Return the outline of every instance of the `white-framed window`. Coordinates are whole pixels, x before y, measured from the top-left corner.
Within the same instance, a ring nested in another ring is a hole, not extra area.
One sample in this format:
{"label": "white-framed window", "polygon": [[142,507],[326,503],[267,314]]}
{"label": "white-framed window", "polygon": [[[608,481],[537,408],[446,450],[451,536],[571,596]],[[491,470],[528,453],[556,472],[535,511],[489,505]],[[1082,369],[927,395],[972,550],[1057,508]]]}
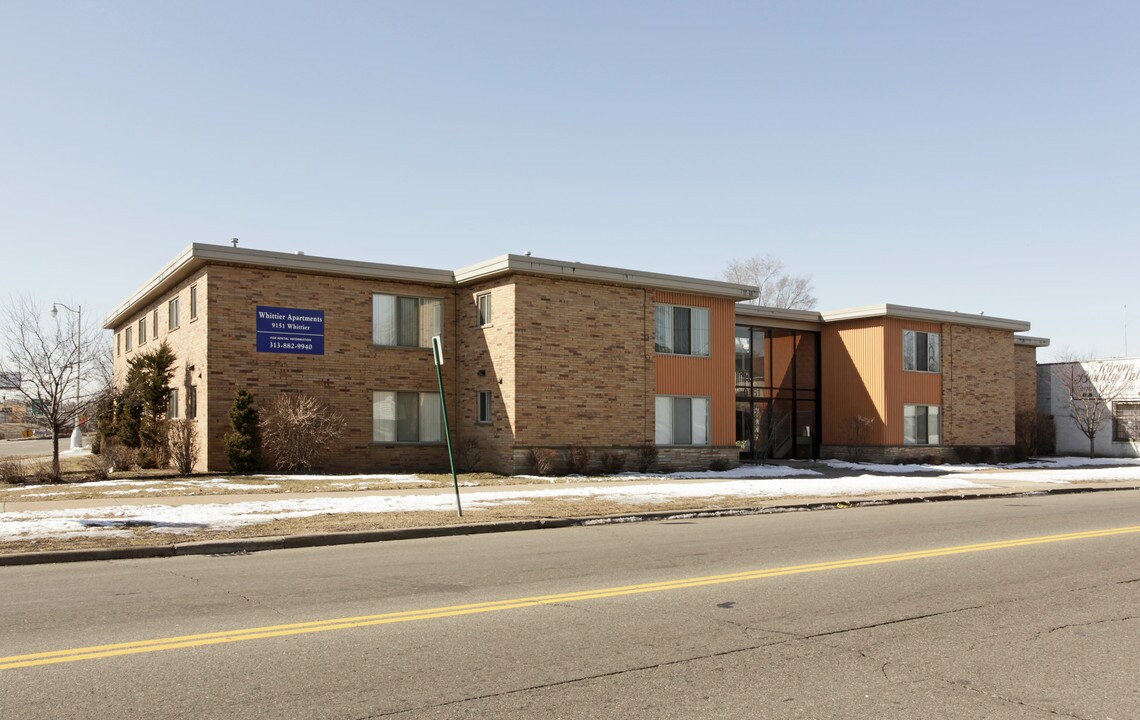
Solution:
{"label": "white-framed window", "polygon": [[940,406],[934,405],[905,404],[904,409],[904,422],[903,426],[904,444],[909,445],[940,445]]}
{"label": "white-framed window", "polygon": [[377,391],[373,394],[373,442],[434,443],[443,441],[444,434],[440,398],[438,392],[417,392]]}
{"label": "white-framed window", "polygon": [[702,397],[667,396],[657,396],[655,406],[655,440],[657,445],[710,445],[709,432],[709,417],[710,399]]}
{"label": "white-framed window", "polygon": [[170,419],[177,419],[179,416],[179,393],[177,388],[171,388],[168,398],[168,404],[167,417]]}
{"label": "white-framed window", "polygon": [[153,336],[157,339],[159,328],[159,309],[157,308],[153,311],[152,324],[151,328],[153,332]]}
{"label": "white-framed window", "polygon": [[146,318],[145,316],[138,321],[138,344],[143,346],[147,341],[147,331]]}
{"label": "white-framed window", "polygon": [[492,391],[478,391],[477,396],[477,422],[481,424],[488,424],[492,422]]}
{"label": "white-framed window", "polygon": [[196,320],[198,315],[197,290],[197,285],[191,285],[189,291],[189,315],[191,321]]}
{"label": "white-framed window", "polygon": [[655,308],[655,349],[659,353],[700,356],[708,356],[710,347],[709,336],[709,322],[710,313],[708,308],[691,307],[657,304]]}
{"label": "white-framed window", "polygon": [[186,405],[187,403],[186,415],[188,419],[195,419],[197,415],[197,385],[190,385],[187,389],[187,396]]}
{"label": "white-framed window", "polygon": [[408,297],[384,294],[373,294],[373,344],[379,346],[420,347],[427,348],[431,347],[431,337],[441,334],[442,320],[442,300],[438,298],[428,298]]}
{"label": "white-framed window", "polygon": [[492,302],[490,293],[481,293],[476,296],[477,309],[478,315],[478,322],[480,327],[485,327],[492,324]]}
{"label": "white-framed window", "polygon": [[940,334],[920,331],[903,330],[903,370],[921,372],[940,373]]}
{"label": "white-framed window", "polygon": [[124,336],[125,350],[129,353],[132,349],[132,327],[127,327],[124,331]]}
{"label": "white-framed window", "polygon": [[1134,402],[1113,402],[1113,441],[1129,442],[1140,441],[1140,403]]}
{"label": "white-framed window", "polygon": [[116,334],[116,356],[121,356],[121,349],[122,333]]}
{"label": "white-framed window", "polygon": [[179,297],[175,297],[168,302],[168,330],[173,330],[179,327]]}

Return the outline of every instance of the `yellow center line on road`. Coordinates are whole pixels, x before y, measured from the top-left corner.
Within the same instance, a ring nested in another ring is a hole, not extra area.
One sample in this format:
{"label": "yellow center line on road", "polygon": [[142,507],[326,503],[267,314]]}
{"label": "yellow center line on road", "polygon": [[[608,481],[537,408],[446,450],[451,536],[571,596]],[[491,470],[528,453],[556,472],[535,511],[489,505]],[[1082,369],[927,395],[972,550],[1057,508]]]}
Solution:
{"label": "yellow center line on road", "polygon": [[416,610],[162,638],[4,657],[0,657],[0,670],[73,662],[118,656],[364,627],[502,611],[550,604],[616,597],[762,579],[790,575],[926,559],[969,553],[990,551],[1035,545],[1140,533],[1140,525],[1091,531],[1041,536],[856,558],[640,584]]}

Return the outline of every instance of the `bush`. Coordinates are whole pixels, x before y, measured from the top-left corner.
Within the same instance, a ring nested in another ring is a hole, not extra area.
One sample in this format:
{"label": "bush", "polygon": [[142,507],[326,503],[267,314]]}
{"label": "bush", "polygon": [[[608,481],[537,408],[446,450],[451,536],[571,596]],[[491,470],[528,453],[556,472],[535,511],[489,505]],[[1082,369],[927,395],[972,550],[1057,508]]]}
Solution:
{"label": "bush", "polygon": [[474,472],[479,466],[482,459],[482,449],[478,441],[473,438],[467,438],[460,443],[458,451],[458,463],[459,467],[462,472]]}
{"label": "bush", "polygon": [[657,461],[658,457],[658,450],[656,446],[648,442],[641,445],[638,449],[638,470],[643,473],[649,471]]}
{"label": "bush", "polygon": [[101,454],[97,456],[93,454],[84,461],[84,480],[89,481],[103,481],[108,479],[113,468],[107,457]]}
{"label": "bush", "polygon": [[0,482],[11,484],[22,484],[28,481],[30,473],[28,469],[21,460],[4,460],[0,462]]}
{"label": "bush", "polygon": [[571,444],[566,451],[566,464],[570,473],[579,475],[587,472],[591,458],[591,454],[588,448],[580,444]]}
{"label": "bush", "polygon": [[619,451],[606,451],[601,456],[601,464],[605,473],[610,474],[617,474],[622,471],[626,463],[626,453]]}
{"label": "bush", "polygon": [[163,464],[154,449],[149,447],[141,447],[136,452],[136,463],[140,469],[154,469],[159,467]]}
{"label": "bush", "polygon": [[168,439],[171,461],[180,474],[188,475],[193,471],[193,467],[197,457],[199,447],[196,424],[188,419],[170,420]]}
{"label": "bush", "polygon": [[711,461],[709,467],[710,470],[716,472],[722,472],[728,470],[730,466],[729,462],[722,458],[716,458]]}
{"label": "bush", "polygon": [[313,397],[303,393],[283,393],[273,400],[261,421],[261,435],[264,446],[272,457],[277,468],[286,471],[309,470],[318,466],[334,443],[341,435],[346,421]]}
{"label": "bush", "polygon": [[128,470],[136,465],[136,450],[116,442],[107,439],[104,443],[100,456],[107,465],[109,473],[116,470]]}
{"label": "bush", "polygon": [[260,420],[258,410],[254,407],[252,394],[245,390],[239,390],[236,394],[230,412],[231,431],[224,436],[228,460],[232,472],[247,473],[259,469],[261,463],[260,454]]}
{"label": "bush", "polygon": [[534,448],[529,451],[527,458],[528,466],[532,472],[545,476],[555,474],[559,457],[559,453],[553,449],[547,448]]}

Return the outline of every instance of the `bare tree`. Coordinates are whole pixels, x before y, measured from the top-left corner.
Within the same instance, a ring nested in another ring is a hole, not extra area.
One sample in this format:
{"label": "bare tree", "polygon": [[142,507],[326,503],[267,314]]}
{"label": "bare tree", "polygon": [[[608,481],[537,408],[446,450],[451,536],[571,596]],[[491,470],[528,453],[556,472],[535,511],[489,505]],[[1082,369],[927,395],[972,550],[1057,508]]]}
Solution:
{"label": "bare tree", "polygon": [[282,393],[272,400],[261,418],[261,435],[263,443],[278,468],[289,471],[308,470],[318,465],[341,435],[345,424],[345,419],[316,399],[303,393]]}
{"label": "bare tree", "polygon": [[27,297],[12,299],[3,315],[0,339],[4,345],[4,369],[18,378],[15,389],[31,406],[36,422],[52,433],[52,476],[60,478],[59,437],[66,429],[78,423],[91,399],[91,387],[80,375],[81,352],[95,347],[97,333],[91,327],[72,322],[46,320],[49,312],[40,309],[35,301]]}
{"label": "bare tree", "polygon": [[757,256],[744,260],[732,260],[725,269],[723,276],[726,281],[755,286],[759,292],[759,297],[751,302],[762,306],[779,308],[811,310],[815,308],[817,300],[813,293],[813,288],[810,276],[789,274],[783,262],[772,254]]}
{"label": "bare tree", "polygon": [[1089,441],[1089,458],[1095,457],[1095,438],[1105,423],[1111,419],[1111,405],[1125,395],[1131,386],[1133,379],[1125,366],[1109,361],[1079,361],[1068,352],[1059,363],[1053,366],[1054,381],[1061,392],[1068,416],[1077,428]]}

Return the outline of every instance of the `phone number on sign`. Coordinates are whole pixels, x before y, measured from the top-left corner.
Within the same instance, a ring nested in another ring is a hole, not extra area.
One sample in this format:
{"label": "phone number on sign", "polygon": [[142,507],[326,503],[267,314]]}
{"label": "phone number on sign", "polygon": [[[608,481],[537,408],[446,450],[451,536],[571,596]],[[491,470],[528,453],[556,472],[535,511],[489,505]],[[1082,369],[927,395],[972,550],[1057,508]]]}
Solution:
{"label": "phone number on sign", "polygon": [[291,342],[282,342],[270,341],[268,344],[270,350],[313,350],[315,346],[311,343]]}

